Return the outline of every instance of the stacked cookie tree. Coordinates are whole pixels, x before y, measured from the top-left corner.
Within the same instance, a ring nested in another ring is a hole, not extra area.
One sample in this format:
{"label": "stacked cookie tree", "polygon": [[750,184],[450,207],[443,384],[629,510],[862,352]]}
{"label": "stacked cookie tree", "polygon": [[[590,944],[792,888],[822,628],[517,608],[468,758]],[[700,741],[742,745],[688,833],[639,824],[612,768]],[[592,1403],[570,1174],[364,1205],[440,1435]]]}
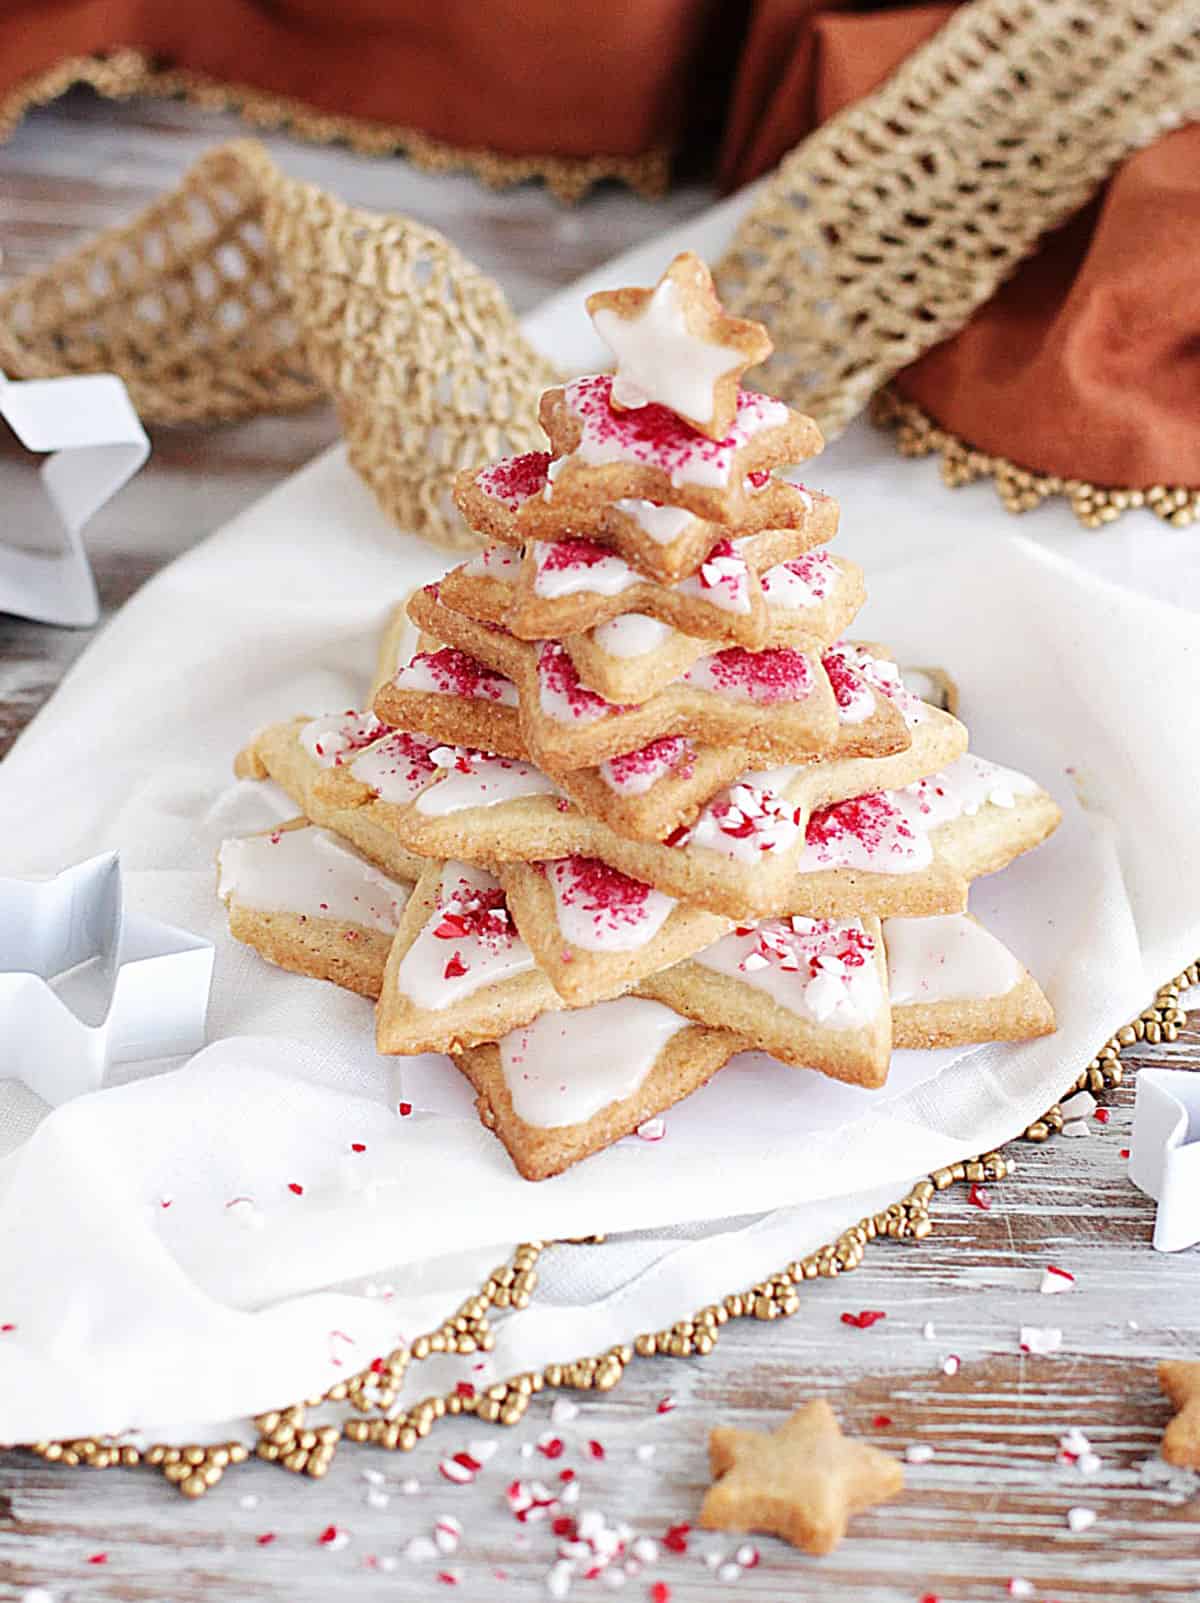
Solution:
{"label": "stacked cookie tree", "polygon": [[[1018,1037],[1053,1028],[1041,990],[1009,951],[965,913],[968,886],[1046,836],[1059,820],[1053,800],[1030,779],[966,754],[967,731],[947,710],[920,701],[883,650],[844,638],[865,597],[862,572],[825,548],[838,529],[830,497],[780,474],[820,450],[816,424],[739,381],[770,352],[762,326],[725,316],[705,268],[682,255],[655,287],[595,294],[587,303],[618,367],[547,391],[540,401],[550,449],[462,473],[456,497],[467,521],[489,543],[472,559],[411,598],[407,615],[422,633],[411,660],[388,663],[371,712],[297,721],[267,729],[241,759],[242,773],[271,774],[294,795],[311,823],[350,843],[372,871],[417,883],[396,898],[395,933],[382,972],[378,939],[358,989],[377,992],[379,1049],[391,1053],[449,1050],[523,1175],[540,1179],[639,1129],[749,1046],[867,1087],[885,1082],[892,1048]],[[286,965],[314,972],[311,913],[304,964],[247,935],[245,896],[226,887],[242,936]]]}

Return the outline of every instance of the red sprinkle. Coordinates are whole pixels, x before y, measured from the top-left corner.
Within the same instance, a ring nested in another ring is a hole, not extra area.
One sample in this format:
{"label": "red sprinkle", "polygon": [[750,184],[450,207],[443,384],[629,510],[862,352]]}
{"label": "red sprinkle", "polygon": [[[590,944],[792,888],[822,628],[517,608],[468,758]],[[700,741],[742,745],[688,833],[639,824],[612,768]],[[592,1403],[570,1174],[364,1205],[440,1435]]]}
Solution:
{"label": "red sprinkle", "polygon": [[381,1375],[388,1372],[388,1365],[383,1357],[377,1355],[370,1363],[368,1367],[371,1372],[377,1375]]}
{"label": "red sprinkle", "polygon": [[461,977],[468,972],[468,967],[463,961],[460,953],[455,951],[445,965],[443,973],[445,979]]}
{"label": "red sprinkle", "polygon": [[670,1603],[671,1595],[671,1590],[667,1583],[660,1580],[651,1585],[648,1596],[651,1603]]}
{"label": "red sprinkle", "polygon": [[100,1565],[108,1563],[108,1552],[98,1552],[92,1554],[87,1557],[86,1562],[90,1565]]}
{"label": "red sprinkle", "polygon": [[690,1531],[690,1527],[687,1522],[669,1527],[662,1540],[662,1545],[671,1552],[682,1553],[687,1551],[688,1543],[687,1539]]}
{"label": "red sprinkle", "polygon": [[398,1112],[401,1117],[406,1117],[410,1116],[413,1110],[413,1106],[411,1102],[403,1101],[398,1104]]}
{"label": "red sprinkle", "polygon": [[265,1532],[256,1537],[256,1545],[265,1546],[269,1545],[276,1540],[276,1533],[272,1532]]}
{"label": "red sprinkle", "polygon": [[356,1153],[360,1153],[365,1152],[366,1148],[365,1143],[357,1142],[351,1142],[351,1150]]}
{"label": "red sprinkle", "polygon": [[457,1396],[465,1398],[474,1398],[476,1394],[475,1386],[471,1382],[463,1380],[456,1381],[455,1390]]}
{"label": "red sprinkle", "polygon": [[587,1449],[591,1457],[597,1460],[603,1460],[605,1457],[605,1451],[601,1443],[596,1440],[589,1440],[587,1444]]}
{"label": "red sprinkle", "polygon": [[303,1194],[304,1189],[302,1185],[295,1182],[288,1183],[288,1190],[292,1193],[298,1196]]}
{"label": "red sprinkle", "polygon": [[559,1481],[565,1484],[575,1480],[576,1474],[574,1470],[570,1468],[565,1468],[559,1472]]}
{"label": "red sprinkle", "polygon": [[337,1538],[339,1534],[338,1528],[334,1525],[328,1525],[321,1533],[318,1538],[318,1543],[322,1545],[327,1545],[333,1543]]}
{"label": "red sprinkle", "polygon": [[572,1541],[577,1540],[577,1526],[574,1518],[566,1515],[561,1515],[553,1519],[551,1526],[552,1533],[560,1538]]}
{"label": "red sprinkle", "polygon": [[1111,1115],[1111,1110],[1105,1107],[1098,1107],[1093,1114],[1096,1121],[1102,1124],[1106,1124],[1110,1121]]}
{"label": "red sprinkle", "polygon": [[676,1405],[674,1397],[668,1394],[660,1399],[656,1407],[656,1413],[660,1415],[672,1412]]}
{"label": "red sprinkle", "polygon": [[1128,1159],[1130,1156],[1130,1149],[1124,1148],[1119,1150],[1119,1156],[1123,1159]]}
{"label": "red sprinkle", "polygon": [[991,1198],[987,1190],[973,1182],[968,1193],[968,1202],[973,1205],[985,1211],[989,1210],[991,1206]]}
{"label": "red sprinkle", "polygon": [[0,1325],[0,1333],[9,1333],[13,1331],[17,1328],[14,1322],[6,1322]]}
{"label": "red sprinkle", "polygon": [[538,1443],[538,1449],[547,1459],[556,1459],[562,1456],[565,1445],[561,1438],[555,1437],[543,1443]]}
{"label": "red sprinkle", "polygon": [[860,1329],[865,1329],[869,1328],[886,1317],[886,1312],[878,1310],[862,1310],[858,1313],[844,1312],[840,1315],[842,1323]]}
{"label": "red sprinkle", "polygon": [[455,1573],[448,1571],[439,1571],[437,1577],[439,1582],[445,1585],[454,1586],[458,1585],[458,1577]]}
{"label": "red sprinkle", "polygon": [[873,1428],[880,1430],[890,1428],[893,1422],[891,1416],[884,1414],[877,1414],[872,1421]]}

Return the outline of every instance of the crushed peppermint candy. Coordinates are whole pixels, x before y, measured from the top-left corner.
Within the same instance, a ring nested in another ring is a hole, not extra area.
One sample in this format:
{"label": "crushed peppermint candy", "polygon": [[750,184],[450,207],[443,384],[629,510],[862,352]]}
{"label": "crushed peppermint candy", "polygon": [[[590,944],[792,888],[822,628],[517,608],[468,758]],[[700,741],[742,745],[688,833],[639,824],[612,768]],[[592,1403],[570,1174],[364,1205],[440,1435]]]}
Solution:
{"label": "crushed peppermint candy", "polygon": [[346,1546],[350,1539],[347,1532],[335,1525],[331,1524],[324,1529],[317,1538],[318,1544],[334,1551],[338,1550]]}
{"label": "crushed peppermint candy", "polygon": [[601,776],[610,789],[620,794],[635,796],[644,794],[669,774],[680,780],[690,779],[694,770],[696,753],[691,741],[679,736],[666,736],[637,749],[611,758],[600,764]]}
{"label": "crushed peppermint candy", "polygon": [[433,937],[442,940],[457,940],[474,939],[494,948],[510,944],[514,936],[504,891],[501,887],[476,887],[463,878],[447,897],[444,889],[439,894],[440,919],[433,929]]}
{"label": "crushed peppermint candy", "polygon": [[1019,1340],[1020,1349],[1024,1354],[1045,1355],[1058,1351],[1062,1343],[1063,1332],[1060,1328],[1048,1327],[1021,1326]]}
{"label": "crushed peppermint candy", "polygon": [[1033,1583],[1026,1579],[1017,1577],[1011,1577],[1008,1583],[1008,1592],[1010,1596],[1018,1598],[1032,1598],[1035,1594],[1035,1589]]}
{"label": "crushed peppermint candy", "polygon": [[905,1449],[905,1458],[907,1462],[918,1465],[930,1462],[935,1456],[935,1451],[933,1447],[927,1444],[915,1443]]}
{"label": "crushed peppermint candy", "polygon": [[843,1324],[859,1329],[867,1329],[886,1318],[886,1314],[883,1310],[864,1309],[857,1313],[849,1312],[842,1312],[840,1319]]}
{"label": "crushed peppermint candy", "polygon": [[957,1374],[961,1367],[961,1360],[958,1354],[949,1354],[944,1360],[941,1367],[944,1374],[948,1376],[953,1376]]}
{"label": "crushed peppermint candy", "polygon": [[1098,1517],[1095,1510],[1085,1507],[1074,1507],[1068,1510],[1066,1518],[1069,1529],[1076,1534],[1082,1533],[1094,1525]]}
{"label": "crushed peppermint candy", "polygon": [[551,454],[543,451],[533,451],[500,460],[475,475],[475,485],[487,496],[502,503],[510,511],[515,511],[525,501],[545,491]]}
{"label": "crushed peppermint candy", "polygon": [[443,1515],[436,1522],[433,1528],[433,1541],[439,1553],[448,1556],[457,1551],[460,1546],[463,1528],[460,1522],[452,1515]]}
{"label": "crushed peppermint candy", "polygon": [[655,1143],[664,1139],[666,1132],[666,1122],[661,1116],[654,1116],[637,1127],[635,1133],[638,1138],[649,1143]]}
{"label": "crushed peppermint candy", "polygon": [[1046,1265],[1043,1270],[1039,1289],[1042,1294],[1050,1295],[1063,1293],[1073,1289],[1076,1282],[1075,1275],[1054,1265]]}

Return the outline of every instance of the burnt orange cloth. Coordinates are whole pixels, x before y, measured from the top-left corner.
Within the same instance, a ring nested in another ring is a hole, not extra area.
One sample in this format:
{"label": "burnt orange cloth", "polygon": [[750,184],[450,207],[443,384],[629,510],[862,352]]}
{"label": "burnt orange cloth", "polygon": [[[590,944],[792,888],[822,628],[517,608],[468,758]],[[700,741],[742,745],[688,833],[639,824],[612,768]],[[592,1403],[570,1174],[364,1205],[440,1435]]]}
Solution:
{"label": "burnt orange cloth", "polygon": [[[126,46],[225,83],[247,84],[334,112],[421,131],[458,148],[537,156],[633,156],[664,147],[687,153],[716,146],[718,179],[730,189],[769,169],[821,121],[873,89],[951,15],[952,5],[869,5],[849,0],[424,0],[55,0],[0,0],[0,94],[70,57]],[[977,447],[1030,468],[1110,486],[1200,485],[1200,124],[1173,133],[1126,161],[1094,205],[1054,235],[964,329],[900,375],[896,386],[944,427]]]}
{"label": "burnt orange cloth", "polygon": [[[1108,486],[1200,485],[1200,124],[1167,135],[1125,161],[1094,205],[1046,239],[1040,248],[956,336],[930,351],[895,380],[895,387],[969,444],[1038,471]],[[865,13],[808,0],[759,0],[753,11],[730,107],[720,170],[722,183],[732,189],[773,166],[823,120],[877,87],[909,52],[931,37],[952,12],[951,5],[903,7]]]}

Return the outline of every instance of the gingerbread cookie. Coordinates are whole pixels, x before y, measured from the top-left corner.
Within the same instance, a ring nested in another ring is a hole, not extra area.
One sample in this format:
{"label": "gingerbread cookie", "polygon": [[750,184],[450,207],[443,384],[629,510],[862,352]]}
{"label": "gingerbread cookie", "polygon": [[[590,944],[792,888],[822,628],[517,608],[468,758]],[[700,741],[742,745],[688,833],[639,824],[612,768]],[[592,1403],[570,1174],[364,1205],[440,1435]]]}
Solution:
{"label": "gingerbread cookie", "polygon": [[887,919],[883,925],[895,1047],[935,1048],[989,1041],[1032,1039],[1055,1031],[1055,1015],[1041,988],[1010,950],[969,914],[916,919]]}
{"label": "gingerbread cookie", "polygon": [[428,1051],[450,1051],[496,1039],[562,1004],[515,928],[500,883],[483,869],[459,861],[429,864],[414,890],[399,925],[385,969],[376,1020],[376,1043],[380,1053],[410,1055]]}
{"label": "gingerbread cookie", "polygon": [[517,757],[527,755],[520,724],[517,687],[507,676],[450,643],[433,650],[420,650],[377,690],[376,703],[394,706],[404,713],[394,726],[417,730],[442,740],[463,741],[475,747]]}
{"label": "gingerbread cookie", "polygon": [[497,1134],[523,1178],[542,1181],[614,1143],[705,1084],[743,1045],[732,1033],[695,1026],[654,1001],[625,997],[574,1010],[544,1015],[496,1041],[456,1053],[454,1061],[476,1090],[481,1121]]}
{"label": "gingerbread cookie", "polygon": [[618,360],[612,384],[612,404],[615,410],[637,410],[652,404],[663,406],[690,426],[714,440],[722,440],[733,426],[743,371],[765,360],[774,348],[763,324],[727,315],[717,296],[708,267],[694,252],[677,255],[653,289],[628,288],[592,293],[585,305],[596,331]]}
{"label": "gingerbread cookie", "polygon": [[569,1006],[578,1007],[625,993],[643,976],[653,974],[710,945],[728,928],[729,920],[697,908],[688,906],[594,858],[572,855],[544,861],[501,864],[496,871],[506,893],[514,922],[559,995]]}
{"label": "gingerbread cookie", "polygon": [[899,1494],[903,1487],[903,1470],[899,1461],[876,1448],[845,1438],[830,1406],[823,1399],[804,1404],[776,1430],[766,1434],[716,1426],[709,1436],[710,1469],[715,1482],[704,1498],[698,1523],[705,1529],[767,1532],[815,1555],[831,1552],[844,1537],[850,1516]]}
{"label": "gingerbread cookie", "polygon": [[1157,1374],[1160,1388],[1177,1412],[1168,1425],[1162,1439],[1162,1455],[1171,1465],[1200,1470],[1200,1362],[1180,1360],[1159,1362]]}
{"label": "gingerbread cookie", "polygon": [[230,933],[279,968],[328,981],[373,999],[379,995],[385,963],[412,885],[390,877],[337,836],[297,818],[272,830],[224,840],[218,854],[218,897],[227,907]]}
{"label": "gingerbread cookie", "polygon": [[[603,374],[581,377],[542,393],[538,416],[555,453],[547,469],[547,485],[541,496],[542,511],[553,509],[563,527],[578,531],[590,508],[628,498],[684,508],[703,519],[742,529],[766,526],[754,520],[753,497],[772,482],[772,469],[805,461],[822,449],[823,439],[813,420],[758,392],[740,390],[734,422],[720,441],[696,432],[660,404],[620,413],[611,404],[613,378]],[[532,497],[518,508],[518,523],[532,533],[527,511]]]}

